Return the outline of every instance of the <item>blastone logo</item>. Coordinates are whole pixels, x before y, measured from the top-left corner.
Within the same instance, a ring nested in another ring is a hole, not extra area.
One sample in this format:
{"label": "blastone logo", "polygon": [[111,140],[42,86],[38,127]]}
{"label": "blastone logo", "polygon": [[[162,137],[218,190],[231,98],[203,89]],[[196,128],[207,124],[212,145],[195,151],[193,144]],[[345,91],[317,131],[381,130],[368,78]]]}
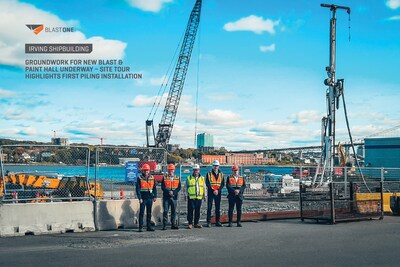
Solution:
{"label": "blastone logo", "polygon": [[37,35],[44,30],[44,32],[49,33],[66,33],[75,32],[75,31],[74,27],[44,27],[44,25],[42,24],[26,24],[26,25],[29,29],[33,31],[33,33]]}
{"label": "blastone logo", "polygon": [[35,35],[37,35],[44,29],[44,25],[42,24],[26,24],[27,27],[31,30],[32,30]]}

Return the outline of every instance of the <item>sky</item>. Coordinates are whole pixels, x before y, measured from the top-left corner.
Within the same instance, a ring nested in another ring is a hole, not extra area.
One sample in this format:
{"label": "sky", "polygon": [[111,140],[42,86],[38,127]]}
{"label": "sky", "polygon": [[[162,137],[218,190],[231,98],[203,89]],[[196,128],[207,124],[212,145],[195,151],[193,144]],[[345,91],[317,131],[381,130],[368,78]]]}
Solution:
{"label": "sky", "polygon": [[[179,45],[195,0],[78,0],[59,1],[41,0],[0,0],[0,137],[18,140],[49,141],[53,137],[68,137],[71,143],[99,144],[101,138],[104,144],[144,146],[146,142],[145,123]],[[326,87],[323,82],[327,75],[325,69],[329,64],[329,31],[330,9],[321,7],[322,0],[246,0],[203,0],[200,25],[170,142],[185,148],[194,147],[196,133],[206,132],[214,135],[214,146],[231,150],[281,148],[321,144],[321,119],[326,113]],[[351,130],[355,140],[400,125],[400,0],[338,0],[326,3],[351,7],[350,19],[345,10],[337,10],[337,78],[345,79],[344,93]],[[25,59],[95,59],[99,60],[120,59],[132,72],[142,74],[142,79],[25,79]],[[93,43],[94,51],[89,55],[41,54],[25,54],[25,43]],[[73,33],[41,32],[36,36],[25,24],[40,24],[75,28]],[[337,141],[349,141],[342,102],[337,112]],[[157,130],[168,91],[168,87],[153,121]]]}

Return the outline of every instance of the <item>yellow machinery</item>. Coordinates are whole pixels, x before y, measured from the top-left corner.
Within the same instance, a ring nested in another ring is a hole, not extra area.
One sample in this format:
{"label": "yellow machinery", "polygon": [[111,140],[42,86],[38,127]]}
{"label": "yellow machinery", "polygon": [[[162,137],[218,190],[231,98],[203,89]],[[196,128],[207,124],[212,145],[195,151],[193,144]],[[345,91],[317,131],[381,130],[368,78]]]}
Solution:
{"label": "yellow machinery", "polygon": [[[355,193],[354,196],[354,200],[359,201],[363,201],[380,200],[381,198],[381,193]],[[400,193],[383,193],[383,204],[384,212],[387,213],[392,213],[392,211],[390,205],[390,197],[392,196],[396,196],[400,197]]]}
{"label": "yellow machinery", "polygon": [[[77,192],[80,197],[88,196],[92,196],[101,197],[105,195],[100,184],[92,182],[87,183],[85,176],[78,176],[64,177],[60,179],[57,177],[49,177],[45,175],[39,175],[19,173],[19,174],[10,173],[4,177],[4,181],[0,178],[0,196],[2,196],[4,191],[4,184],[10,184],[23,187],[23,188],[40,189],[51,190],[52,188],[54,193],[58,193],[62,191],[67,192],[71,192],[71,194],[76,194]],[[96,191],[95,186],[97,186]]]}

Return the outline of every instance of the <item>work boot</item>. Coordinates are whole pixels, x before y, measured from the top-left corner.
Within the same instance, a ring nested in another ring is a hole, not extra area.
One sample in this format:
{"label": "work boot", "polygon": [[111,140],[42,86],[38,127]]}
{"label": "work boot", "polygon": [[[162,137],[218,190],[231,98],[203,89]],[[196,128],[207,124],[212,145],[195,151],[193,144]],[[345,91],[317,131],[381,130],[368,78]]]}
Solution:
{"label": "work boot", "polygon": [[163,225],[162,230],[166,230],[167,229],[166,225]]}
{"label": "work boot", "polygon": [[152,227],[148,227],[147,230],[148,231],[154,231],[156,230]]}
{"label": "work boot", "polygon": [[203,225],[197,224],[193,227],[200,229],[203,227],[201,226]]}
{"label": "work boot", "polygon": [[232,227],[232,222],[229,222],[228,227]]}
{"label": "work boot", "polygon": [[139,227],[138,232],[143,232],[143,228],[141,227]]}
{"label": "work boot", "polygon": [[218,227],[222,227],[222,224],[219,222],[217,222],[216,225]]}
{"label": "work boot", "polygon": [[172,225],[171,228],[172,229],[176,230],[180,228],[176,225]]}
{"label": "work boot", "polygon": [[242,227],[242,225],[239,221],[237,224],[237,227]]}
{"label": "work boot", "polygon": [[189,224],[188,227],[188,229],[192,229],[193,228],[192,224]]}

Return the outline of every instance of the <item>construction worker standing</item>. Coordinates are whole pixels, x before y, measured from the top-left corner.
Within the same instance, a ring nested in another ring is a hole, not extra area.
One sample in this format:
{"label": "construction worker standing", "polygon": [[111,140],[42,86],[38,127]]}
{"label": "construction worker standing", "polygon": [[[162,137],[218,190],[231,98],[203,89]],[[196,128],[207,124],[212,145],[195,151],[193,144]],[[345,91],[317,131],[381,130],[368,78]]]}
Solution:
{"label": "construction worker standing", "polygon": [[219,169],[220,164],[218,160],[213,160],[213,166],[212,171],[208,172],[206,176],[207,193],[208,197],[207,202],[208,200],[207,209],[207,227],[211,227],[211,220],[212,206],[214,200],[215,204],[216,226],[221,227],[222,225],[220,222],[220,214],[221,192],[224,185],[224,175]]}
{"label": "construction worker standing", "polygon": [[228,227],[232,227],[233,217],[233,209],[236,204],[237,218],[237,226],[242,228],[241,221],[242,208],[243,198],[243,193],[246,187],[245,182],[243,177],[238,175],[239,167],[236,165],[232,165],[232,174],[227,178],[227,182],[226,186],[228,191],[228,196],[229,208],[228,213],[229,223]]}
{"label": "construction worker standing", "polygon": [[164,175],[161,185],[163,192],[163,226],[162,230],[166,230],[166,226],[168,219],[168,211],[171,206],[171,229],[178,229],[176,222],[176,210],[177,204],[178,194],[181,189],[181,184],[180,177],[174,175],[175,168],[175,164],[168,164],[168,173],[165,177]]}
{"label": "construction worker standing", "polygon": [[154,229],[151,225],[152,205],[156,200],[157,195],[156,184],[154,178],[150,173],[150,166],[147,164],[143,164],[142,169],[142,174],[138,178],[136,185],[136,193],[139,200],[140,205],[139,220],[139,232],[143,232],[143,224],[144,210],[146,207],[146,219],[147,231],[154,231]]}
{"label": "construction worker standing", "polygon": [[187,190],[188,201],[187,205],[188,209],[187,217],[188,221],[188,229],[192,229],[193,225],[193,210],[194,212],[194,228],[203,228],[199,223],[200,217],[200,211],[203,197],[205,199],[205,179],[200,173],[200,167],[197,163],[193,167],[193,171],[192,175],[188,176],[186,184]]}

